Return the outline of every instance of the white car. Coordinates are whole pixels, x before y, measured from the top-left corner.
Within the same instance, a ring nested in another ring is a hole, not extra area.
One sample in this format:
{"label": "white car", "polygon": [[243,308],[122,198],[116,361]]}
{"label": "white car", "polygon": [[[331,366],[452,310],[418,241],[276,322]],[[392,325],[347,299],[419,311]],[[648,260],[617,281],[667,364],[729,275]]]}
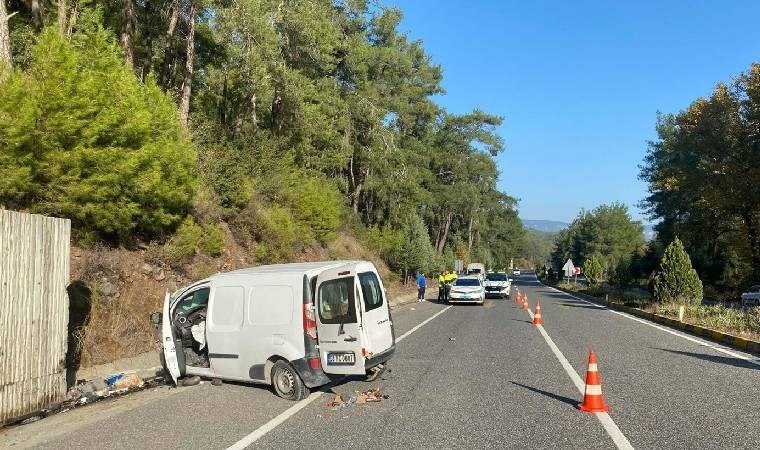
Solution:
{"label": "white car", "polygon": [[760,306],[760,285],[754,285],[746,292],[741,295],[741,302],[742,306],[752,306],[750,305]]}
{"label": "white car", "polygon": [[487,274],[484,284],[485,292],[485,296],[497,296],[505,299],[510,296],[511,286],[511,279],[507,277],[507,274],[503,272],[492,272]]}
{"label": "white car", "polygon": [[451,287],[449,295],[449,302],[475,303],[479,304],[483,304],[485,299],[485,290],[483,285],[479,276],[464,276],[456,279]]}

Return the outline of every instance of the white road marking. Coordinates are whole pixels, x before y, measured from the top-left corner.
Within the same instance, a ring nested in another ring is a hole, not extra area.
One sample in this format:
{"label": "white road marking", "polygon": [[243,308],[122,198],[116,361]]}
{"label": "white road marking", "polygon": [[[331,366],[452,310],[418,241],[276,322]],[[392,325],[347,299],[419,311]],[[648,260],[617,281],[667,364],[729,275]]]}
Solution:
{"label": "white road marking", "polygon": [[651,322],[628,314],[623,312],[613,310],[606,307],[572,295],[552,287],[553,290],[585,303],[621,316],[654,328],[697,344],[731,356],[737,358],[744,360],[755,365],[760,366],[760,359],[755,358],[743,355],[714,344],[656,324]]}
{"label": "white road marking", "polygon": [[[560,363],[565,371],[581,394],[585,394],[585,383],[553,341],[542,325],[535,325]],[[600,422],[607,433],[612,439],[618,449],[625,450],[633,450],[633,447],[625,436],[609,415],[603,412],[601,413],[593,413]],[[534,316],[532,311],[528,310],[529,315],[533,320]]]}
{"label": "white road marking", "polygon": [[[244,437],[234,444],[228,447],[227,450],[242,450],[254,443],[262,437],[319,398],[324,392],[318,391],[312,393],[305,399],[301,400],[248,435]],[[396,343],[401,341],[452,307],[448,306],[427,319],[396,339]],[[329,387],[340,381],[338,380],[325,386]]]}
{"label": "white road marking", "polygon": [[438,316],[445,312],[453,306],[450,305],[414,327],[413,328],[396,339],[397,343],[401,341],[434,319]]}

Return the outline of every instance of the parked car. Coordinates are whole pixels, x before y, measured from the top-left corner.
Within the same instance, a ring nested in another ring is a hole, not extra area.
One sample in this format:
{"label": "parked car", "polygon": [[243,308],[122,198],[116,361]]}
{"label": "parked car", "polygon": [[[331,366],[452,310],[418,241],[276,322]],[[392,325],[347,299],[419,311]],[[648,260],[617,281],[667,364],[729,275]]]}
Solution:
{"label": "parked car", "polygon": [[754,285],[746,292],[741,295],[741,302],[742,306],[760,306],[760,285]]}
{"label": "parked car", "polygon": [[485,299],[485,289],[479,276],[464,276],[456,279],[451,288],[449,295],[449,302],[462,302],[483,304]]}
{"label": "parked car", "polygon": [[503,298],[509,298],[511,287],[511,279],[507,277],[507,274],[503,272],[492,272],[487,274],[484,282],[485,294],[486,297],[491,296],[497,296]]}
{"label": "parked car", "polygon": [[334,261],[263,266],[214,275],[166,296],[162,313],[155,313],[152,320],[162,329],[163,363],[174,381],[183,376],[190,375],[254,383],[271,384],[278,395],[289,400],[300,400],[307,396],[310,388],[321,386],[343,375],[376,376],[395,352],[395,337],[385,290],[375,266],[367,261]]}
{"label": "parked car", "polygon": [[466,274],[469,275],[474,275],[480,277],[481,281],[483,280],[486,274],[486,270],[484,264],[480,263],[471,263],[467,265]]}
{"label": "parked car", "polygon": [[514,269],[513,271],[513,275],[516,276],[520,276],[521,274],[521,273],[520,269]]}

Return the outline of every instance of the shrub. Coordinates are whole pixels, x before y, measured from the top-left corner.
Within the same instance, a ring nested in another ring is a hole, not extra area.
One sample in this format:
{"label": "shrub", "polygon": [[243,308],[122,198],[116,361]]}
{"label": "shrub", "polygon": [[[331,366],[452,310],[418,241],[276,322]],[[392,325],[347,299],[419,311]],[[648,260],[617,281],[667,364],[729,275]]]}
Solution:
{"label": "shrub", "polygon": [[123,61],[120,50],[109,33],[84,14],[78,28],[85,29],[68,40],[62,38],[56,29],[50,27],[40,35],[27,72],[16,71],[0,83],[0,201],[10,208],[70,218],[75,228],[90,240],[100,237],[125,241],[135,233],[148,236],[161,234],[174,228],[189,211],[194,188],[195,155],[189,142],[181,137],[176,105],[151,79],[142,85]]}
{"label": "shrub", "polygon": [[220,255],[225,248],[224,234],[222,230],[215,224],[198,225],[191,217],[187,217],[182,223],[175,234],[172,237],[164,246],[162,253],[162,259],[170,265],[175,266],[184,263],[193,256],[200,253],[215,257]]}
{"label": "shrub", "polygon": [[655,274],[652,284],[654,299],[659,302],[671,302],[691,304],[698,304],[702,302],[703,292],[702,284],[696,272],[693,268],[688,254],[686,253],[680,240],[676,238],[666,249],[661,260],[659,271]]}
{"label": "shrub", "polygon": [[277,263],[293,261],[296,248],[303,245],[303,230],[299,228],[292,215],[288,209],[275,205],[257,210],[253,222],[253,236],[257,242],[255,254],[257,259],[264,263]]}
{"label": "shrub", "polygon": [[311,237],[323,244],[328,241],[334,239],[336,230],[340,224],[340,217],[343,200],[338,190],[327,181],[320,178],[306,177],[295,183],[290,190],[284,192],[292,209],[294,218],[311,231]]}
{"label": "shrub", "polygon": [[602,276],[604,270],[598,256],[594,254],[584,262],[583,268],[584,276],[591,286],[596,286],[599,282]]}

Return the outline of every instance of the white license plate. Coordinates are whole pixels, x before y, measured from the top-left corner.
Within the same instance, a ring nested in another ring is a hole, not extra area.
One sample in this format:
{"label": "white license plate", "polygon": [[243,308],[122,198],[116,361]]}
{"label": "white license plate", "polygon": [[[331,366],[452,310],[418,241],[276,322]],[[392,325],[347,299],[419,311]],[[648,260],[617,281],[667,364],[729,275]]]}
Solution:
{"label": "white license plate", "polygon": [[327,365],[355,365],[355,354],[352,352],[332,352],[327,354]]}

